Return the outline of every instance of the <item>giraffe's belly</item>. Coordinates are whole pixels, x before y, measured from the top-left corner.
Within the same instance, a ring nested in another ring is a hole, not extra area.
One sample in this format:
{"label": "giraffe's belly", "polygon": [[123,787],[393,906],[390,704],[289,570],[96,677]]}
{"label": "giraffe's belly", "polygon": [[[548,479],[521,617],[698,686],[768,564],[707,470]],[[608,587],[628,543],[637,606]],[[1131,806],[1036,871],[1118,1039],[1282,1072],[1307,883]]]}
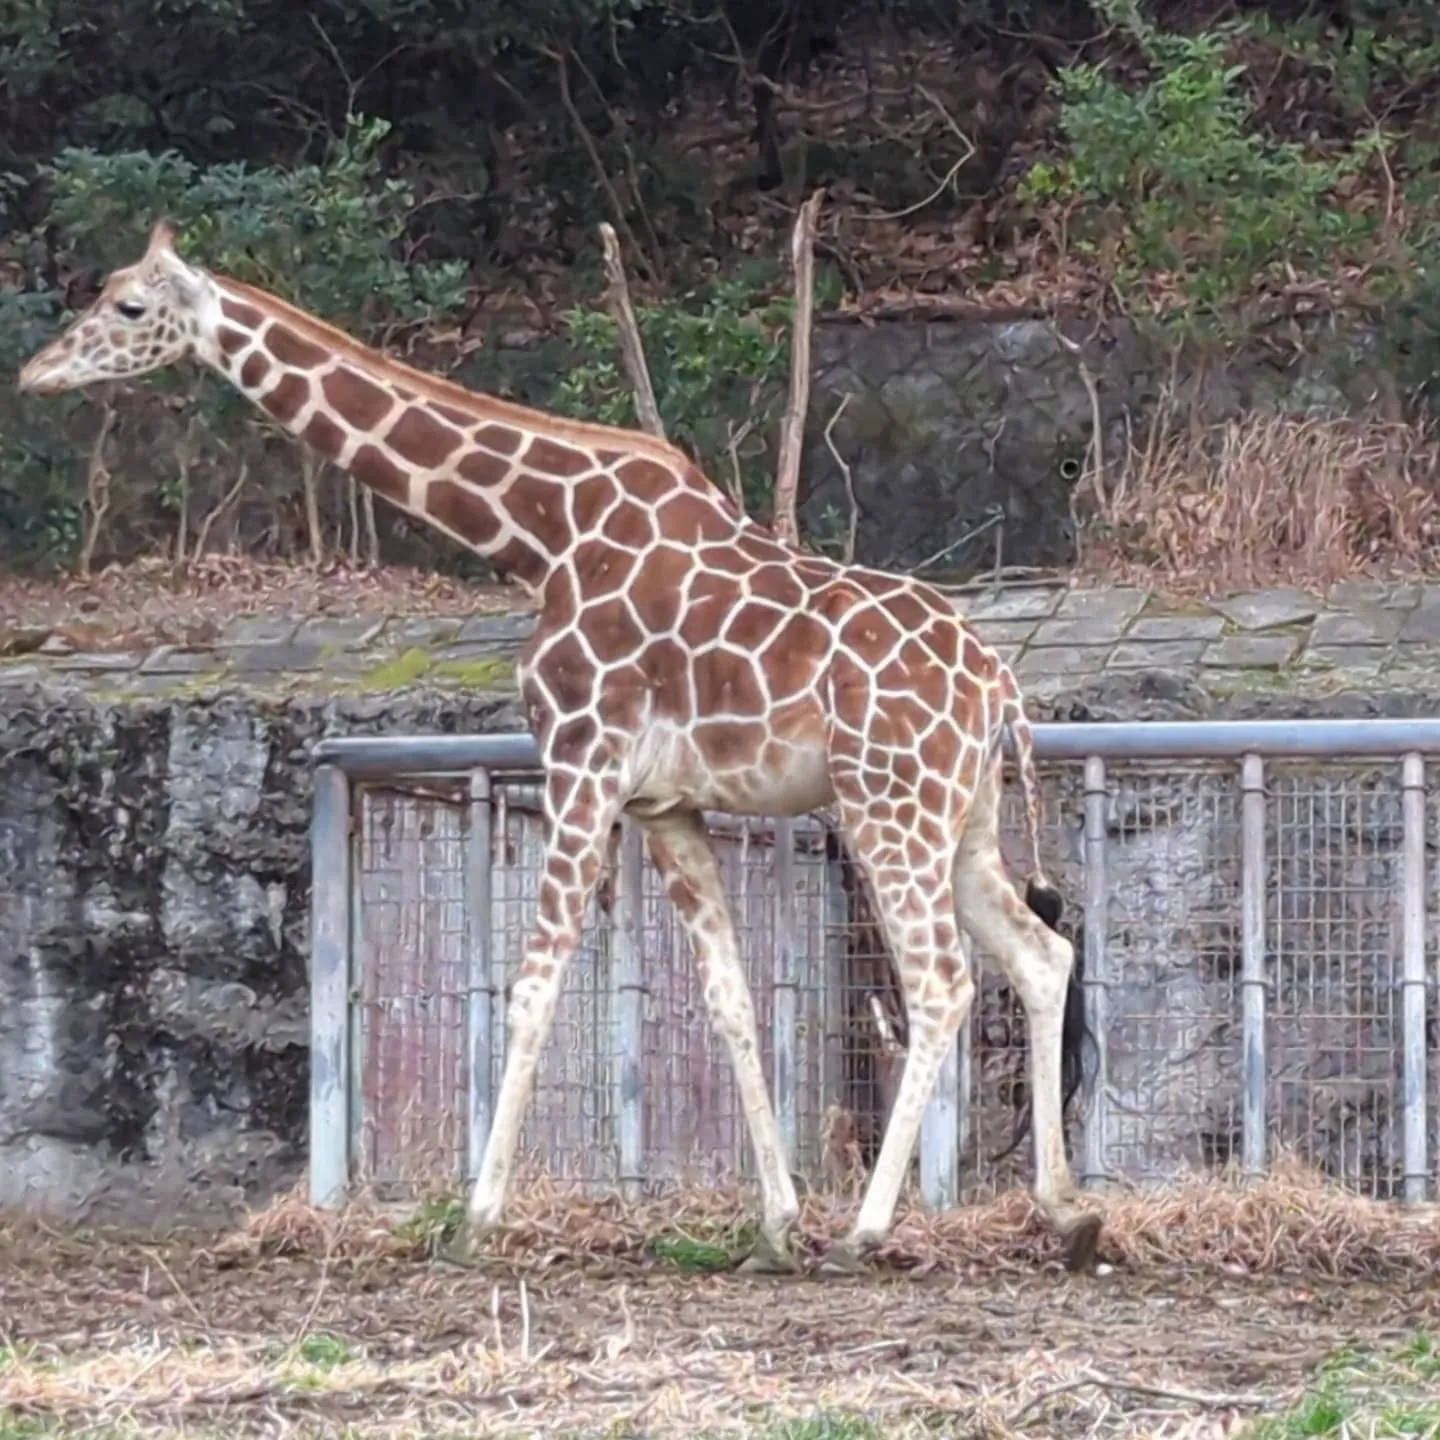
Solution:
{"label": "giraffe's belly", "polygon": [[642,815],[684,808],[721,810],[736,814],[795,815],[827,806],[834,798],[825,748],[818,740],[781,741],[772,738],[742,754],[739,747],[711,734],[694,735],[677,727],[659,726],[637,746],[634,787],[629,808]]}

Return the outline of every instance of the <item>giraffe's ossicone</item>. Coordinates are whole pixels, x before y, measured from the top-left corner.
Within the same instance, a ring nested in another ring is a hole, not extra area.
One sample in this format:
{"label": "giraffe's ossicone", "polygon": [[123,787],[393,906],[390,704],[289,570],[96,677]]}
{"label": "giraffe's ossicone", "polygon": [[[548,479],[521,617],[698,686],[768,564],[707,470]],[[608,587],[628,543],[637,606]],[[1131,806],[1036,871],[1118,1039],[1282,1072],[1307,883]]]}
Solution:
{"label": "giraffe's ossicone", "polygon": [[[501,1221],[518,1135],[562,979],[619,815],[635,817],[690,937],[712,1021],[728,1047],[755,1152],[764,1222],[752,1266],[789,1265],[788,1238],[799,1208],[761,1066],[761,1052],[735,931],[700,811],[788,815],[832,807],[872,890],[907,1004],[909,1049],[882,1146],[852,1231],[831,1260],[848,1265],[889,1230],[929,1094],[975,995],[966,936],[1002,965],[1028,1013],[1035,1196],[1079,1266],[1093,1257],[1101,1219],[1081,1206],[1062,1142],[1062,1044],[1067,996],[1076,986],[1071,945],[1055,929],[1060,901],[1039,870],[1037,790],[1029,725],[1014,674],[938,590],[916,581],[804,554],[741,514],[681,450],[644,434],[568,420],[471,392],[393,360],[267,293],[187,263],[159,224],[142,259],[110,276],[95,303],[21,370],[20,389],[43,394],[134,376],[192,357],[220,373],[287,430],[396,506],[474,549],[532,593],[540,615],[517,672],[544,766],[547,846],[533,935],[513,980],[504,1074],[460,1249]],[[1003,737],[1013,741],[1024,798],[1031,873],[1023,896],[1002,864],[998,832]]]}

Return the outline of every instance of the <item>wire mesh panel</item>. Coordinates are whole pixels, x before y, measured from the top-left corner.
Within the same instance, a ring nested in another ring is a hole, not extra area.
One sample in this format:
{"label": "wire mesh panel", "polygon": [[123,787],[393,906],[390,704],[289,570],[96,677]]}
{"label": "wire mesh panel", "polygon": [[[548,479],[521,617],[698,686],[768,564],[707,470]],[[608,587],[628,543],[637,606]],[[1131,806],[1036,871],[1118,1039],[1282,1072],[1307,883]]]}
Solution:
{"label": "wire mesh panel", "polygon": [[1399,1195],[1404,1179],[1399,1100],[1403,1053],[1401,1030],[1401,878],[1404,837],[1399,765],[1367,767],[1272,765],[1269,783],[1269,1028],[1270,1125],[1273,1142],[1349,1188],[1382,1197]]}
{"label": "wire mesh panel", "polygon": [[353,1062],[360,1102],[353,1107],[355,1176],[385,1195],[426,1175],[459,1173],[463,1166],[468,1088],[466,1078],[464,852],[469,829],[468,810],[453,787],[428,787],[422,791],[366,785],[357,791],[355,897],[352,908],[353,982],[358,993],[352,1008]]}
{"label": "wire mesh panel", "polygon": [[[1103,994],[1103,1074],[1086,1127],[1101,1174],[1141,1184],[1290,1152],[1346,1187],[1385,1197],[1430,1188],[1440,1147],[1440,1018],[1435,967],[1416,952],[1436,939],[1435,901],[1406,922],[1403,896],[1440,880],[1407,813],[1398,760],[1373,763],[1269,762],[1243,795],[1239,761],[1109,764],[1096,790],[1076,762],[1043,765],[1042,863],[1067,900],[1065,927],[1084,955],[1086,925],[1098,927],[1101,972],[1085,978]],[[465,878],[477,821],[464,783],[356,790],[352,1142],[359,1174],[383,1188],[439,1172],[458,1180],[479,1160],[468,1146],[467,1014],[486,1016],[475,1050],[493,1096],[501,1082],[508,988],[534,931],[543,846],[538,787],[528,779],[494,781],[488,915],[468,914]],[[522,1169],[589,1183],[714,1183],[753,1176],[753,1160],[727,1048],[714,1031],[687,935],[643,846],[625,860],[627,821],[584,920],[521,1132]],[[874,1162],[904,1062],[906,1009],[863,876],[820,817],[785,822],[707,815],[756,1017],[765,1080],[792,1143],[791,1164],[813,1187],[854,1189]],[[1000,965],[978,953],[976,1002],[962,1043],[959,1117],[962,1200],[1030,1181],[1031,1143],[1003,1158],[1029,1099],[1026,1017]],[[1017,875],[1024,874],[1019,793],[1010,783],[1002,806],[1002,851]],[[467,1012],[478,925],[486,924],[493,1005]],[[1417,1110],[1405,1113],[1406,1074],[1430,1106],[1431,1139],[1413,1175]],[[1432,850],[1440,849],[1440,802],[1426,799]],[[1086,857],[1103,861],[1104,887],[1087,886]],[[1264,1062],[1247,1089],[1246,1054]]]}

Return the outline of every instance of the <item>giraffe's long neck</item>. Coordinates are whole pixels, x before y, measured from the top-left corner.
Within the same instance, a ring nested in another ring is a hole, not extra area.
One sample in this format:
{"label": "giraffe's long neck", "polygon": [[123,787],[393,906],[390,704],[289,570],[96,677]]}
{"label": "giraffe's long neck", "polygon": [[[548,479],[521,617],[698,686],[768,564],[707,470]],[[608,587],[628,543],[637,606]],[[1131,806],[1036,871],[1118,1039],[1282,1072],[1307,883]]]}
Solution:
{"label": "giraffe's long neck", "polygon": [[392,360],[312,316],[228,277],[206,274],[214,292],[196,334],[199,356],[290,432],[368,488],[487,558],[495,568],[537,591],[585,539],[626,509],[631,530],[654,535],[660,508],[690,507],[679,518],[682,539],[729,539],[749,524],[683,453],[646,435],[572,422],[475,393]]}

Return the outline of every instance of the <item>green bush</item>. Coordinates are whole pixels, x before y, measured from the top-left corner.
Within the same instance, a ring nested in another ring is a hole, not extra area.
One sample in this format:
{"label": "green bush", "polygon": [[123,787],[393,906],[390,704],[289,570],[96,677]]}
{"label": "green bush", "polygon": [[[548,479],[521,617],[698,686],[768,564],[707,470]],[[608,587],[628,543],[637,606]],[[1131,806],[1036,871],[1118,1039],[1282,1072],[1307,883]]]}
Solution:
{"label": "green bush", "polygon": [[[666,435],[692,452],[717,484],[730,489],[734,473],[730,447],[747,421],[751,425],[739,455],[742,490],[749,508],[765,505],[772,489],[776,426],[783,409],[788,376],[793,298],[768,299],[763,286],[740,279],[725,279],[673,302],[636,307],[636,317]],[[604,309],[574,308],[565,314],[567,329],[581,360],[564,376],[552,404],[561,412],[620,426],[638,426],[633,395],[621,364],[616,323]]]}
{"label": "green bush", "polygon": [[[462,261],[406,264],[398,251],[416,200],[408,183],[384,175],[376,151],[389,126],[375,118],[352,117],[324,160],[286,170],[226,163],[200,168],[174,151],[102,153],[88,148],[64,149],[44,171],[52,199],[48,221],[59,237],[62,266],[88,265],[104,271],[136,260],[155,219],[172,221],[182,253],[197,263],[255,283],[374,343],[394,324],[451,320],[466,300],[467,267]],[[83,395],[26,403],[0,443],[0,540],[15,557],[72,555],[78,541],[83,457],[64,420],[86,401]],[[179,394],[193,419],[198,453],[186,484],[203,484],[207,474],[223,492],[236,463],[226,450],[257,417],[249,403],[216,377],[162,372],[142,383]],[[16,365],[68,319],[48,292],[0,293],[0,324]],[[158,474],[143,495],[134,492],[140,477],[126,474],[130,511],[149,512],[165,526],[183,499],[175,475]],[[283,499],[302,478],[298,451],[292,466],[271,477],[271,499]]]}
{"label": "green bush", "polygon": [[1115,257],[1118,284],[1134,287],[1146,274],[1165,271],[1181,286],[1188,318],[1203,329],[1224,329],[1243,300],[1266,275],[1283,275],[1286,266],[1312,274],[1354,253],[1375,236],[1375,220],[1334,201],[1335,186],[1367,164],[1381,140],[1373,134],[1360,139],[1335,158],[1314,157],[1299,144],[1267,138],[1254,126],[1249,102],[1237,85],[1244,67],[1229,63],[1228,53],[1241,21],[1189,36],[1167,32],[1148,24],[1126,0],[1096,0],[1111,20],[1129,29],[1151,67],[1151,78],[1133,91],[1111,78],[1099,64],[1075,64],[1061,71],[1062,125],[1071,153],[1060,165],[1036,165],[1022,182],[1021,199],[1077,203],[1072,232],[1092,250],[1105,245]]}

